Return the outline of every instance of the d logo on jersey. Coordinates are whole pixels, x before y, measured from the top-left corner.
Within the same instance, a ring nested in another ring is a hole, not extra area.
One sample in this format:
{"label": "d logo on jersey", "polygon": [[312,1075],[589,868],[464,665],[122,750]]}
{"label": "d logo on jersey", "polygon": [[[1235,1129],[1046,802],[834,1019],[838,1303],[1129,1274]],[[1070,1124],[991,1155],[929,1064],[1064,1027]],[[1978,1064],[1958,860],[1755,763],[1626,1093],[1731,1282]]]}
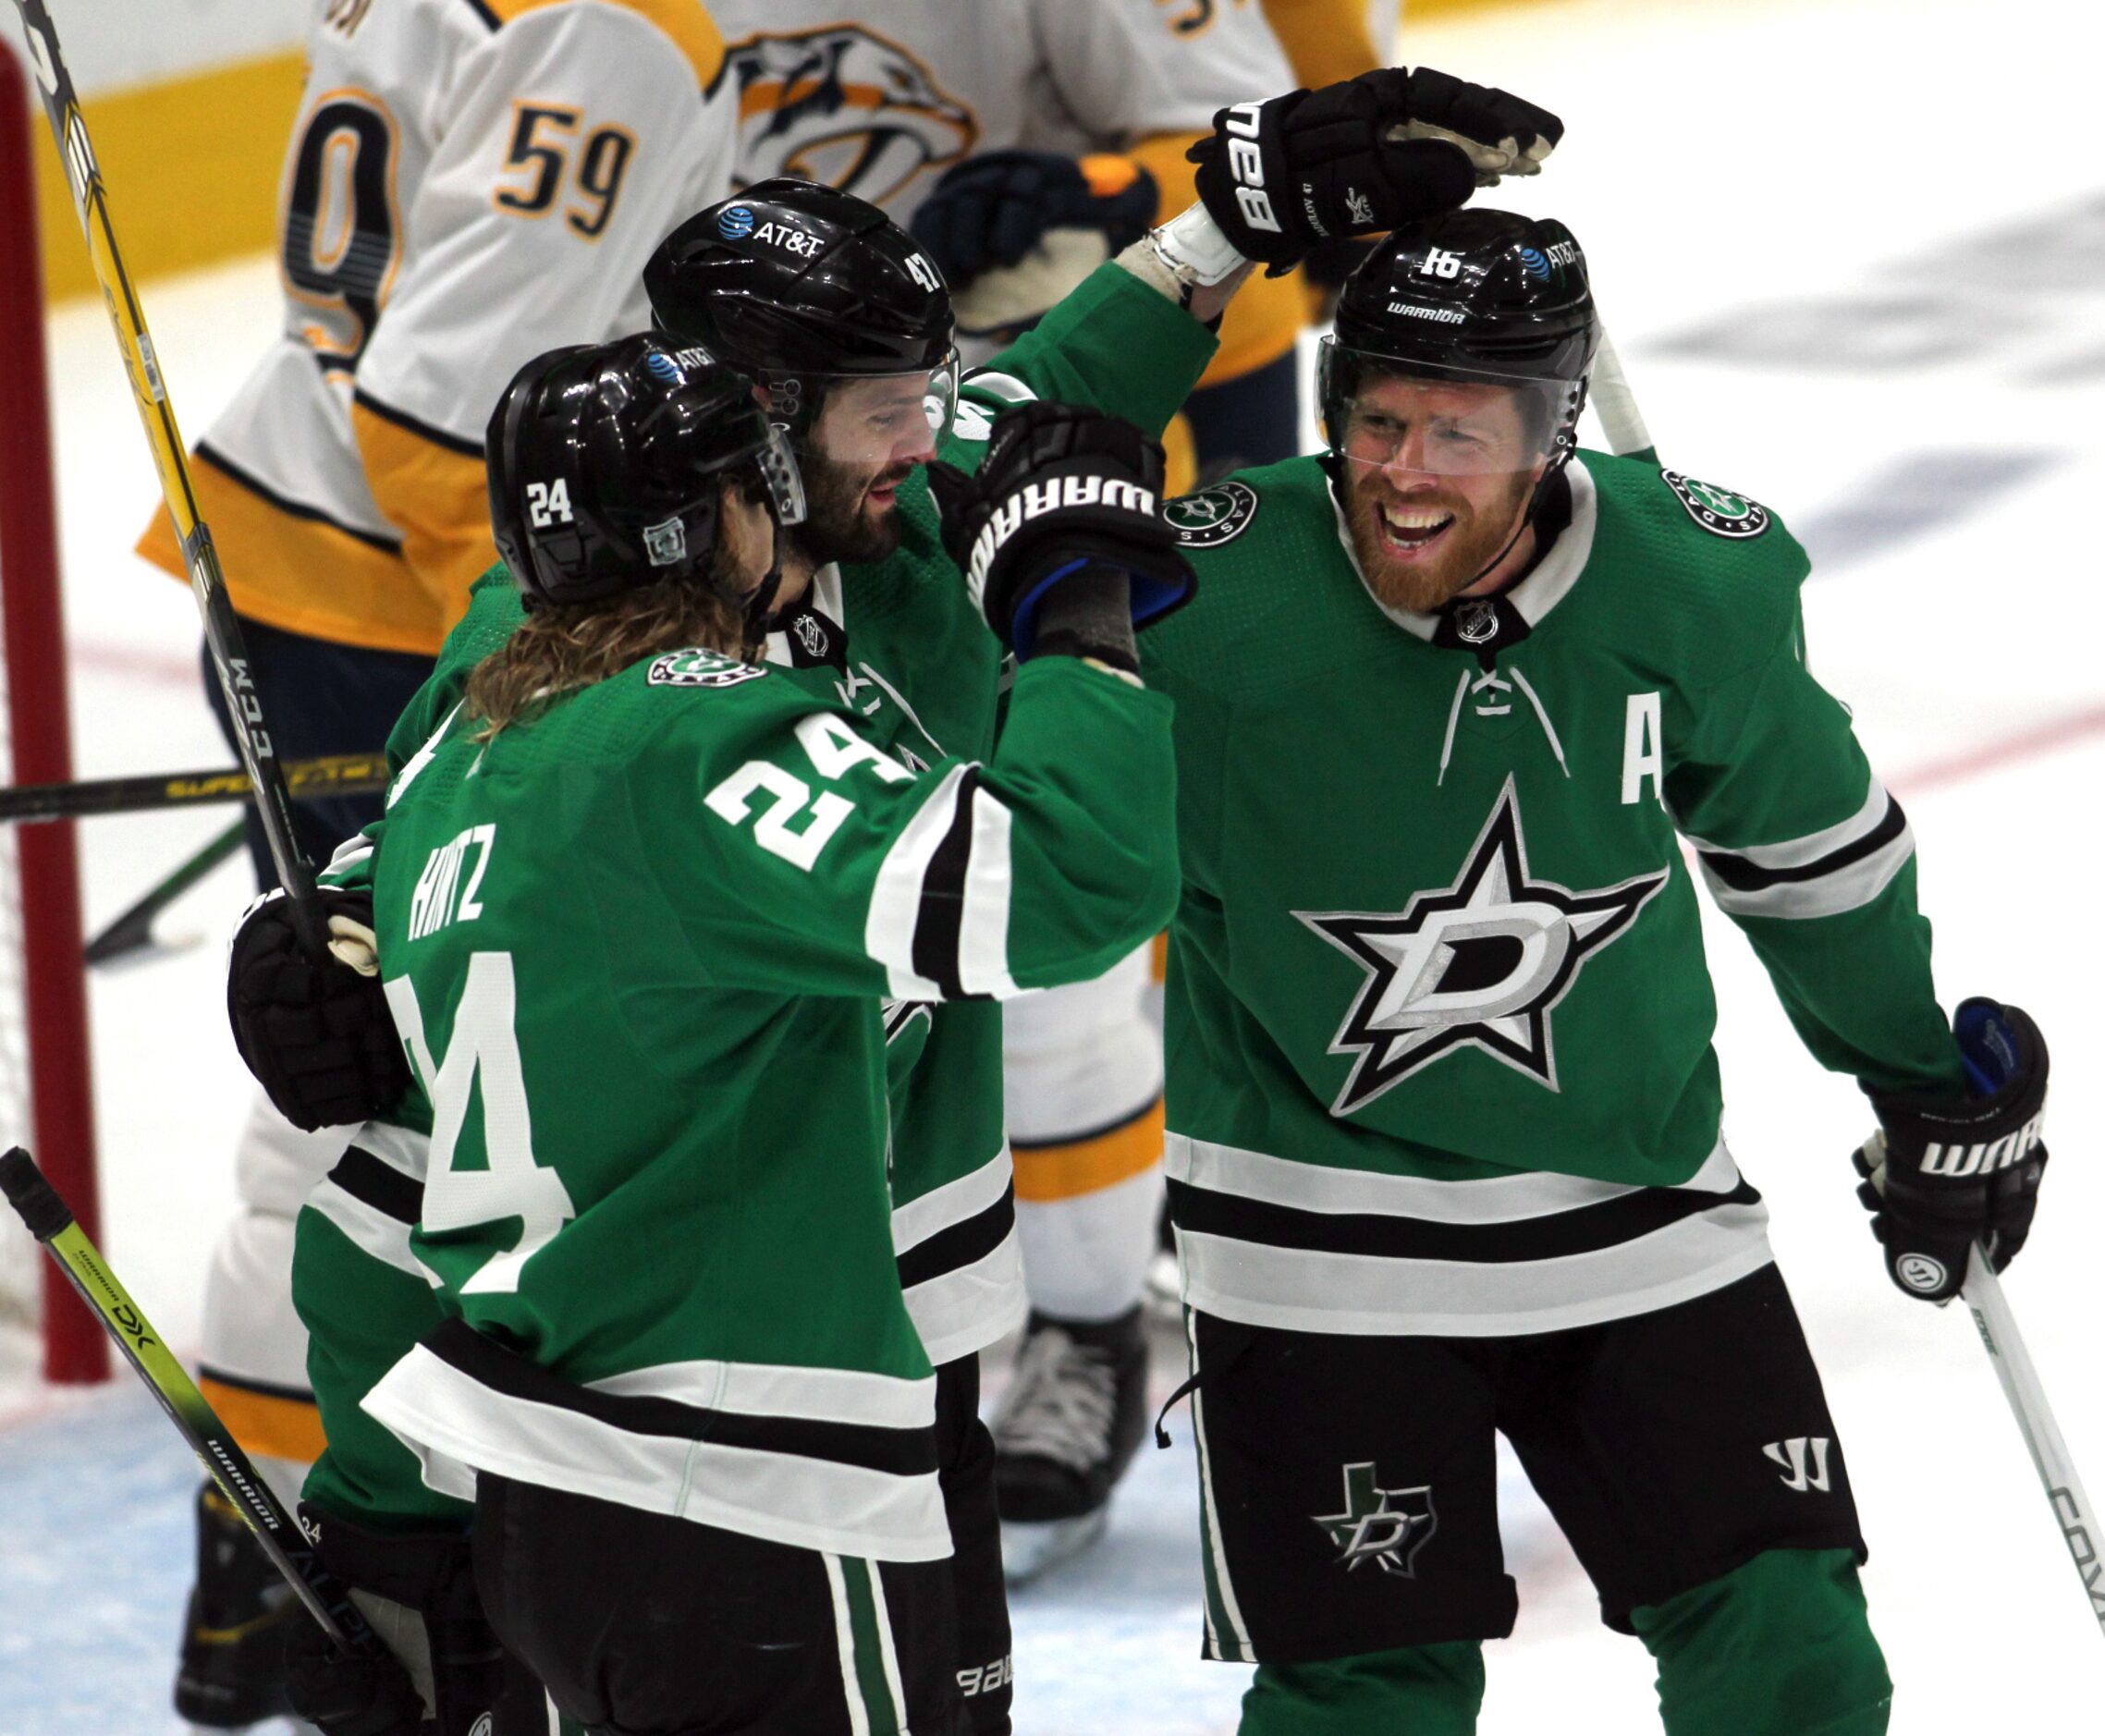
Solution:
{"label": "d logo on jersey", "polygon": [[1449,1051],[1468,1044],[1554,1091],[1558,1084],[1549,1014],[1571,987],[1582,964],[1622,935],[1669,878],[1668,869],[1584,893],[1530,875],[1514,781],[1510,777],[1456,880],[1448,888],[1416,893],[1401,912],[1292,912],[1367,973],[1328,1052],[1359,1057],[1330,1109],[1334,1117],[1352,1114]]}
{"label": "d logo on jersey", "polygon": [[748,183],[784,174],[802,176],[882,204],[924,169],[943,166],[967,155],[979,133],[973,113],[940,90],[927,67],[906,49],[858,25],[840,24],[793,34],[757,34],[729,47],[726,64],[739,89],[738,180]]}

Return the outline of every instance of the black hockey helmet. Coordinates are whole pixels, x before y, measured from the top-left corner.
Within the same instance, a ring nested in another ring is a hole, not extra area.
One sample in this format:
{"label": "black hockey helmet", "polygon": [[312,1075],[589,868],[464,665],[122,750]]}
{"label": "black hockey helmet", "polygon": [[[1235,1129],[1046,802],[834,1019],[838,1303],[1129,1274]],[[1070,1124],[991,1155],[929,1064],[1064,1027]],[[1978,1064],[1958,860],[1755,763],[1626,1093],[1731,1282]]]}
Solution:
{"label": "black hockey helmet", "polygon": [[571,346],[545,353],[525,364],[508,384],[487,426],[488,482],[494,538],[528,606],[590,603],[637,586],[673,579],[711,582],[722,476],[750,476],[778,526],[802,521],[804,502],[794,458],[755,397],[752,379],[698,348],[676,348],[656,334],[643,334],[595,346]]}
{"label": "black hockey helmet", "polygon": [[940,273],[908,233],[875,205],[822,183],[775,177],[700,212],[678,226],[656,249],[645,268],[644,284],[657,324],[682,343],[699,343],[750,373],[770,389],[772,416],[796,434],[806,433],[821,410],[826,386],[841,377],[929,375],[927,415],[936,434],[947,429],[955,407],[958,370],[950,295]]}
{"label": "black hockey helmet", "polygon": [[1560,465],[1570,456],[1599,336],[1585,259],[1576,240],[1561,223],[1489,209],[1465,207],[1405,224],[1380,241],[1347,280],[1336,309],[1334,334],[1323,342],[1318,366],[1318,400],[1333,447],[1344,440],[1350,402],[1368,377],[1391,373],[1459,383],[1489,382],[1521,388],[1548,454]]}

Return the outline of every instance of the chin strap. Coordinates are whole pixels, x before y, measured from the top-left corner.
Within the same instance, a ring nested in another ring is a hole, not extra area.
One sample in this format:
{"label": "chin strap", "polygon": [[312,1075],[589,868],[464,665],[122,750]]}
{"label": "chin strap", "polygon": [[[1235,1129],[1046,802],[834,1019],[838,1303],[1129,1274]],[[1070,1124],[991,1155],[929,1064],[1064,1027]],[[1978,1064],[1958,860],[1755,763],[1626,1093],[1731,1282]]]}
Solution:
{"label": "chin strap", "polygon": [[758,587],[749,595],[744,611],[744,625],[749,642],[757,644],[778,625],[777,616],[772,605],[780,587],[783,541],[783,527],[770,507],[770,519],[772,529],[770,566]]}

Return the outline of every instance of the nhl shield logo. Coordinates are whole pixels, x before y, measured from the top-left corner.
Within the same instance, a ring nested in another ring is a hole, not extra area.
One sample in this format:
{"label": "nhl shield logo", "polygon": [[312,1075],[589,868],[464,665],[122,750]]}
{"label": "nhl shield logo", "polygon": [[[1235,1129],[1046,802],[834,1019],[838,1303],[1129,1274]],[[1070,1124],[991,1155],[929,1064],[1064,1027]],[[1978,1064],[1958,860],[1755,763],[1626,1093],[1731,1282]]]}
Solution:
{"label": "nhl shield logo", "polygon": [[1661,479],[1667,483],[1695,522],[1710,533],[1733,540],[1743,540],[1759,536],[1768,528],[1772,517],[1768,508],[1747,497],[1671,471],[1661,471]]}
{"label": "nhl shield logo", "polygon": [[1465,644],[1479,645],[1496,637],[1499,629],[1497,611],[1490,602],[1481,599],[1464,599],[1452,612],[1456,634]]}
{"label": "nhl shield logo", "polygon": [[678,517],[643,527],[642,533],[648,561],[654,568],[678,564],[686,558],[687,547],[682,521]]}
{"label": "nhl shield logo", "polygon": [[1254,520],[1260,501],[1254,490],[1241,482],[1230,481],[1192,495],[1176,497],[1166,503],[1163,514],[1183,546],[1200,548],[1218,547],[1240,536]]}
{"label": "nhl shield logo", "polygon": [[1385,1574],[1414,1579],[1414,1561],[1438,1528],[1429,1485],[1389,1490],[1377,1486],[1374,1461],[1343,1465],[1344,1505],[1342,1512],[1311,1517],[1338,1551],[1335,1562],[1352,1572],[1371,1562]]}

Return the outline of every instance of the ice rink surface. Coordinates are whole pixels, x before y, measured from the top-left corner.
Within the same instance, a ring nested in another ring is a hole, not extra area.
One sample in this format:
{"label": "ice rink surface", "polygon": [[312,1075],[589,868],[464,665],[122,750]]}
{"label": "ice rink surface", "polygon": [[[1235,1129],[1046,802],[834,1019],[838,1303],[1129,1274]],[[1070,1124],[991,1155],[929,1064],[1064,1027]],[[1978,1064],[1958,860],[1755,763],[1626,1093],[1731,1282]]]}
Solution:
{"label": "ice rink surface", "polygon": [[[2105,773],[2105,612],[2096,527],[2105,491],[2105,181],[2090,121],[2105,35],[2095,10],[2037,0],[1684,0],[1672,4],[1548,3],[1405,31],[1406,57],[1514,89],[1561,112],[1569,139],[1542,181],[1488,197],[1568,221],[1589,251],[1597,291],[1668,461],[1768,503],[1811,546],[1810,654],[1915,822],[1945,999],[1985,991],[2028,1006],[2057,1048],[2050,1176],[2034,1240],[2007,1286],[2079,1464],[2105,1495],[2105,1421],[2092,1265],[2105,1212],[2105,1109],[2095,986],[2105,946],[2087,890]],[[1868,1120],[1854,1089],[1805,1059],[1737,934],[1713,923],[1730,1140],[1773,1209],[1773,1241],[1825,1372],[1873,1551],[1866,1583],[1899,1687],[1893,1729],[1906,1736],[2105,1729],[2105,1650],[1969,1322],[1901,1299],[1880,1275],[1845,1159]],[[0,1370],[0,1736],[177,1730],[165,1704],[188,1558],[193,1467],[142,1394],[125,1385],[80,1396],[40,1388],[17,1360]],[[159,950],[95,977],[92,995],[107,1252],[172,1343],[195,1343],[205,1252],[232,1199],[230,1152],[246,1090],[221,1013],[221,943],[246,892],[237,863],[162,918]],[[78,754],[81,776],[209,766],[227,759],[199,696],[190,599],[128,552],[157,494],[100,309],[76,303],[52,322]],[[1225,1736],[1246,1672],[1201,1663],[1190,1424],[1177,1414],[1171,1452],[1143,1452],[1100,1551],[1016,1599],[1021,1736]],[[1521,1479],[1508,1469],[1507,1545],[1524,1604],[1515,1636],[1490,1648],[1486,1736],[1575,1736],[1656,1729],[1647,1658],[1599,1627],[1589,1586]],[[185,427],[202,432],[278,319],[274,271],[263,261],[150,286],[146,305]],[[83,831],[90,925],[106,920],[226,822],[218,811],[91,821]]]}

